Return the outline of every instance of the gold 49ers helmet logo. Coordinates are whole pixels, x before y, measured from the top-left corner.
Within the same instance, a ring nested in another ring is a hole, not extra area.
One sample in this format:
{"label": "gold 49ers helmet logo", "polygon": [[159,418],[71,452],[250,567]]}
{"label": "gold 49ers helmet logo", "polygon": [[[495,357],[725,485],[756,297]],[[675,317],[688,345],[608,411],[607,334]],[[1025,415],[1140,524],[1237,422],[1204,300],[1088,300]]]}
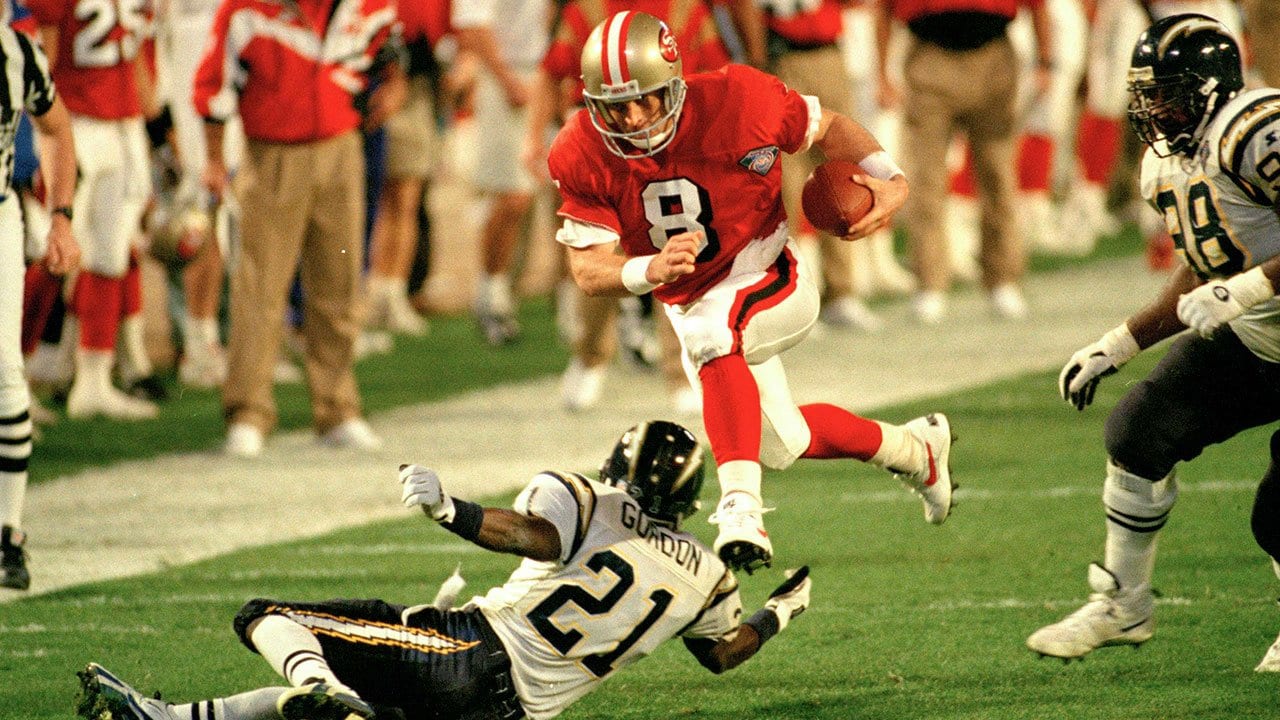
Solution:
{"label": "gold 49ers helmet logo", "polygon": [[675,62],[678,58],[679,54],[676,42],[674,36],[664,22],[660,27],[659,45],[661,57],[667,62]]}

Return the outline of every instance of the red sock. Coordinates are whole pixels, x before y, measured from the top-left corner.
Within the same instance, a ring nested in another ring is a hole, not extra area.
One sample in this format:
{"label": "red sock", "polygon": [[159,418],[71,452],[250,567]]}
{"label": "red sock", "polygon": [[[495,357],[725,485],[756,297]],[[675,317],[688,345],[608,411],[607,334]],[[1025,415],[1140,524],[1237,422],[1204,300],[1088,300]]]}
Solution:
{"label": "red sock", "polygon": [[1077,155],[1083,167],[1085,180],[1096,185],[1106,185],[1119,153],[1123,119],[1099,116],[1086,108],[1079,120],[1077,136]]}
{"label": "red sock", "polygon": [[1018,161],[1019,167],[1019,189],[1026,192],[1045,192],[1049,190],[1054,152],[1054,142],[1049,136],[1037,134],[1027,134],[1021,138]]}
{"label": "red sock", "polygon": [[758,461],[762,428],[759,389],[742,355],[727,355],[715,359],[701,366],[699,375],[703,388],[704,403],[703,408],[704,424],[715,461],[719,464],[735,460]]}
{"label": "red sock", "polygon": [[89,350],[109,351],[115,348],[121,313],[123,280],[83,271],[77,277],[72,306],[80,321],[80,347]]}
{"label": "red sock", "polygon": [[975,198],[977,194],[976,183],[973,172],[972,155],[966,146],[962,165],[950,176],[950,194],[971,198]]}
{"label": "red sock", "polygon": [[39,343],[53,307],[62,288],[62,280],[48,272],[42,263],[34,263],[26,269],[24,282],[21,346],[24,356],[34,352]]}
{"label": "red sock", "polygon": [[879,450],[882,440],[882,431],[877,423],[830,404],[810,404],[799,407],[811,431],[811,442],[802,457],[818,459],[850,458],[867,461]]}
{"label": "red sock", "polygon": [[121,288],[122,298],[122,317],[131,317],[142,312],[142,296],[140,267],[135,258],[131,258],[129,266],[123,279]]}

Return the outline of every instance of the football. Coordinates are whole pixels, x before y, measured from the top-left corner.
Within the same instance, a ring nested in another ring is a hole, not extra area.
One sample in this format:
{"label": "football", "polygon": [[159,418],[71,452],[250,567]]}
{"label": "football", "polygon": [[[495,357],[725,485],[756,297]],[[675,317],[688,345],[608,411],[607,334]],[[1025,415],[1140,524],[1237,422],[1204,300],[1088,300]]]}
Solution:
{"label": "football", "polygon": [[872,209],[874,197],[867,187],[854,181],[851,176],[866,173],[855,161],[833,160],[819,165],[805,181],[802,191],[802,209],[810,224],[818,230],[839,237],[844,237],[850,228],[865,216]]}

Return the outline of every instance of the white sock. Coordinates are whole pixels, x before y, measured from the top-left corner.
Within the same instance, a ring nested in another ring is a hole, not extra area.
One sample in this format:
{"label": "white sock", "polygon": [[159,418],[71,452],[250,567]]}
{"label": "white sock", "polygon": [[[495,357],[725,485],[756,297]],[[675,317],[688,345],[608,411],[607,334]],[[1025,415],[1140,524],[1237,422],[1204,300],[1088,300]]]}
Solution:
{"label": "white sock", "polygon": [[276,704],[280,696],[290,688],[281,687],[269,687],[238,694],[230,697],[176,705],[170,707],[170,715],[175,718],[195,720],[279,720]]}
{"label": "white sock", "polygon": [[122,319],[120,323],[118,349],[121,378],[127,383],[148,377],[153,374],[153,367],[146,350],[142,315],[140,313]]}
{"label": "white sock", "polygon": [[270,666],[293,686],[299,686],[309,681],[319,680],[334,685],[345,687],[332,671],[323,655],[320,643],[311,632],[301,625],[281,615],[267,615],[259,621],[250,636],[251,642]]}
{"label": "white sock", "polygon": [[1154,482],[1125,471],[1109,461],[1103,495],[1106,518],[1105,567],[1114,574],[1122,590],[1150,585],[1153,574],[1159,528],[1163,527],[1177,496],[1177,486],[1173,473],[1161,480]]}
{"label": "white sock", "polygon": [[495,315],[508,315],[513,313],[514,307],[511,279],[507,273],[483,274],[479,280],[479,288],[480,306]]}
{"label": "white sock", "polygon": [[28,413],[29,399],[26,382],[20,370],[16,368],[6,374],[0,382],[8,386],[4,393],[9,400],[0,404],[0,463],[8,467],[0,471],[0,525],[7,525],[16,529],[20,528],[28,477],[27,467],[32,451],[32,439],[33,425]]}
{"label": "white sock", "polygon": [[923,442],[904,427],[875,420],[882,430],[882,439],[880,447],[868,462],[891,472],[906,474],[919,472],[927,466],[928,454]]}
{"label": "white sock", "polygon": [[717,475],[721,491],[721,502],[731,494],[738,493],[747,495],[758,509],[762,505],[761,492],[761,483],[762,471],[759,463],[746,460],[736,460],[723,463],[717,467]]}

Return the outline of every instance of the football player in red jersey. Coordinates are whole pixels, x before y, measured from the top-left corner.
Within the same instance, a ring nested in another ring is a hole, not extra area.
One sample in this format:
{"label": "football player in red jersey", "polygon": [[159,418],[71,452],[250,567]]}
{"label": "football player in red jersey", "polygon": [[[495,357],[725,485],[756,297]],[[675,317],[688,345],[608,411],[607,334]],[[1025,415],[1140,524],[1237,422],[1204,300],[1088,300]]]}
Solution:
{"label": "football player in red jersey", "polygon": [[75,377],[67,402],[68,414],[74,417],[101,415],[122,419],[143,419],[157,415],[154,403],[130,396],[111,385],[118,333],[122,338],[121,359],[127,361],[132,380],[148,377],[152,372],[142,342],[140,271],[131,250],[150,191],[150,172],[143,114],[155,105],[150,71],[138,55],[150,22],[146,0],[29,0],[28,4],[37,21],[42,43],[48,54],[54,81],[71,114],[80,178],[72,207],[65,209],[83,249],[82,271],[76,278],[71,307],[79,321],[79,344],[76,350]]}
{"label": "football player in red jersey", "polygon": [[667,25],[651,15],[631,11],[614,14],[594,29],[581,54],[587,108],[573,116],[555,139],[547,164],[563,198],[558,240],[567,246],[573,278],[587,294],[653,293],[664,305],[680,340],[687,372],[702,385],[704,424],[718,469],[722,498],[711,521],[720,526],[714,549],[729,565],[749,571],[771,562],[772,546],[762,522],[761,463],[781,470],[798,458],[855,458],[891,470],[924,500],[926,520],[940,524],[950,511],[952,489],[948,465],[951,436],[948,418],[937,412],[900,426],[862,418],[830,404],[795,405],[778,354],[802,340],[817,320],[819,293],[807,267],[793,249],[781,196],[780,155],[818,146],[828,158],[857,161],[867,172],[857,178],[876,196],[873,210],[850,230],[849,239],[861,238],[887,225],[908,194],[906,178],[873,137],[851,118],[822,109],[816,99],[793,92],[774,77],[740,64],[684,78],[679,50]]}

